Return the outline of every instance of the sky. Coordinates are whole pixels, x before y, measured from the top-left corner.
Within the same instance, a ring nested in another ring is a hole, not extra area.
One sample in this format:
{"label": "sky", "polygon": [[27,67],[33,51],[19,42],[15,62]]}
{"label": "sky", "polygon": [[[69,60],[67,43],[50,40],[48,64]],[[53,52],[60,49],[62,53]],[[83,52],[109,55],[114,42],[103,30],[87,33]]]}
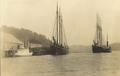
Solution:
{"label": "sky", "polygon": [[29,29],[40,34],[44,34],[46,37],[51,39],[53,28],[55,22],[56,10],[57,3],[58,3],[61,9],[63,17],[63,22],[67,39],[68,44],[71,45],[90,45],[94,42],[92,42],[95,36],[96,26],[96,13],[98,13],[101,18],[102,25],[103,31],[103,37],[104,35],[105,39],[108,34],[110,43],[120,42],[120,0],[1,0],[0,5],[0,23],[1,27],[3,25],[11,26],[19,28],[24,28]]}

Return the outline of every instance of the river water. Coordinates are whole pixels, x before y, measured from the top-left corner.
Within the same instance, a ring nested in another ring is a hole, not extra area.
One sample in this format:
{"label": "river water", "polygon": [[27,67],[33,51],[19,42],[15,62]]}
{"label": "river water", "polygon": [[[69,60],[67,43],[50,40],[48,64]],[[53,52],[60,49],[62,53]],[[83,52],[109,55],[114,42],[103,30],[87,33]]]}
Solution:
{"label": "river water", "polygon": [[46,55],[42,56],[30,56],[22,57],[6,58],[2,58],[1,63],[1,72],[2,70],[1,76],[120,76],[120,51],[114,51],[111,53],[101,53],[97,54],[89,53],[71,53],[67,55],[57,56]]}

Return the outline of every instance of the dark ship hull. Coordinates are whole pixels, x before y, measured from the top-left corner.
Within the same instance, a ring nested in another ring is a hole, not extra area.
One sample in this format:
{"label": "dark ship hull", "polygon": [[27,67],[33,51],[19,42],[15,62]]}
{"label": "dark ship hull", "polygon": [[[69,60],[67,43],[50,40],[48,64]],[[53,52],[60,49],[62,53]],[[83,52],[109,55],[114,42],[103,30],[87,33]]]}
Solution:
{"label": "dark ship hull", "polygon": [[98,46],[92,45],[92,49],[93,53],[110,53],[111,51],[111,47],[106,47],[108,46],[102,47],[104,46]]}
{"label": "dark ship hull", "polygon": [[32,54],[33,56],[46,55],[64,55],[68,54],[68,48],[63,47],[59,46],[50,46],[50,48],[31,48]]}
{"label": "dark ship hull", "polygon": [[50,53],[48,49],[50,49],[46,47],[38,48],[40,47],[36,48],[30,48],[30,52],[31,51],[33,56],[45,55],[49,55]]}
{"label": "dark ship hull", "polygon": [[67,47],[59,46],[50,46],[50,54],[53,55],[64,55],[68,54],[68,48]]}

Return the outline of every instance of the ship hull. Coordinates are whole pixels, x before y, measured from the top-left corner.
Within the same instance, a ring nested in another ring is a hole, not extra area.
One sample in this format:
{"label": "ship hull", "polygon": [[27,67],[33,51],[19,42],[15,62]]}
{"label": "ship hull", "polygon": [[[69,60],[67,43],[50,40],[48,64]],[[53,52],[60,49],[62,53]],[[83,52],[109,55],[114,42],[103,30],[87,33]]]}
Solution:
{"label": "ship hull", "polygon": [[44,47],[45,48],[37,47],[35,48],[30,48],[31,51],[33,56],[45,55],[49,55],[50,53],[48,49],[50,48]]}
{"label": "ship hull", "polygon": [[22,49],[19,49],[15,55],[18,56],[31,56],[32,54],[29,50],[29,48],[25,49],[26,48]]}
{"label": "ship hull", "polygon": [[100,46],[96,46],[92,45],[92,52],[95,53],[110,53],[111,51],[111,47],[107,47],[106,45],[106,47]]}
{"label": "ship hull", "polygon": [[64,55],[68,54],[68,48],[67,47],[57,46],[50,46],[50,54],[53,55]]}
{"label": "ship hull", "polygon": [[51,46],[48,48],[49,47],[43,48],[31,48],[32,54],[33,56],[44,55],[64,55],[68,54],[68,48],[57,46]]}

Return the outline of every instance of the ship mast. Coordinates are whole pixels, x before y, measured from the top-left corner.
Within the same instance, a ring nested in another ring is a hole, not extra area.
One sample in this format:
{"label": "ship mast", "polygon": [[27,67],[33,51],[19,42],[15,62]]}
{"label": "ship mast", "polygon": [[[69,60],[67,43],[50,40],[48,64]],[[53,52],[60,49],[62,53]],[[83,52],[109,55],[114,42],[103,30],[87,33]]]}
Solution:
{"label": "ship mast", "polygon": [[62,17],[61,12],[59,7],[59,44],[62,45],[63,43],[63,32],[62,27],[63,29],[62,25],[63,27],[62,21]]}
{"label": "ship mast", "polygon": [[109,45],[108,38],[108,34],[107,37],[107,48]]}
{"label": "ship mast", "polygon": [[58,14],[59,14],[58,11],[58,5],[57,3],[57,7],[56,16],[56,34],[57,38],[56,36],[57,41],[56,41],[58,45],[58,31],[59,33],[58,29],[58,25],[59,27],[58,22],[59,17]]}
{"label": "ship mast", "polygon": [[102,41],[103,43],[102,36],[102,29],[101,24],[101,20],[98,14],[97,15],[97,29],[96,30],[97,42],[98,45],[102,46]]}
{"label": "ship mast", "polygon": [[56,18],[55,26],[55,30],[52,32],[54,33],[53,36],[53,42],[59,45],[62,45],[63,46],[68,44],[64,41],[67,41],[65,39],[65,35],[63,27],[63,24],[62,15],[59,5],[57,4]]}

